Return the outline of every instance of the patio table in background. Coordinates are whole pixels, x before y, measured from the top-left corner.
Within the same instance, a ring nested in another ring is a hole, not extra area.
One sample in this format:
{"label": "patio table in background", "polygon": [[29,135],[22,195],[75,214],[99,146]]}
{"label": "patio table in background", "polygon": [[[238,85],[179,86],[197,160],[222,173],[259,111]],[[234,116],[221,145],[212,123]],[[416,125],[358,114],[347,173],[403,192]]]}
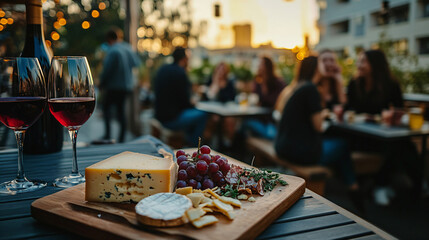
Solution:
{"label": "patio table in background", "polygon": [[216,135],[218,142],[218,148],[221,152],[223,148],[222,134],[223,120],[226,117],[246,118],[255,117],[266,116],[272,114],[272,110],[268,108],[258,106],[240,105],[234,102],[221,103],[219,102],[199,102],[196,106],[197,109],[208,113],[216,115],[220,117],[217,127]]}
{"label": "patio table in background", "polygon": [[[312,192],[307,190],[305,194],[289,209],[270,225],[258,238],[263,239],[331,239],[335,238],[384,239],[393,239],[395,238],[380,229]],[[41,190],[28,193],[13,195],[0,195],[0,239],[80,239],[81,237],[54,227],[40,223],[32,218],[30,210],[31,203],[37,199],[61,190],[51,185]],[[71,166],[70,156],[72,149],[65,149],[61,152],[41,155],[26,155],[25,164],[27,175],[31,178],[38,178],[52,182],[55,178],[67,174]],[[95,146],[81,148],[78,152],[79,161],[82,171],[87,166],[123,151],[130,151],[153,154],[157,154],[158,145],[150,142],[131,143]],[[13,178],[16,173],[16,152],[12,150],[0,151],[0,168],[2,172],[0,176],[0,182]]]}
{"label": "patio table in background", "polygon": [[[329,127],[339,131],[345,132],[357,135],[369,137],[377,139],[388,142],[395,141],[403,139],[408,139],[414,137],[421,137],[421,152],[419,158],[419,164],[420,168],[424,173],[425,166],[425,162],[427,138],[429,135],[429,123],[425,122],[421,129],[417,130],[412,130],[405,126],[386,126],[381,124],[364,122],[355,123],[339,122],[334,121],[329,124]],[[419,184],[423,184],[424,174],[421,174],[422,178]],[[422,189],[422,186],[417,186],[421,189]]]}

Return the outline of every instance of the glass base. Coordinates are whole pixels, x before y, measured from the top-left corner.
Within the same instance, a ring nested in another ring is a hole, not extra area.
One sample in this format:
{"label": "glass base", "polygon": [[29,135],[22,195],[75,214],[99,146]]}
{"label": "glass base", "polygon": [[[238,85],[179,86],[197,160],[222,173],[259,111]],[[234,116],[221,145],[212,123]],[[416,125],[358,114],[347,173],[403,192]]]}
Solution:
{"label": "glass base", "polygon": [[74,186],[85,182],[85,178],[82,174],[78,173],[76,174],[71,174],[67,176],[60,178],[55,179],[54,183],[53,184],[54,186],[59,187],[66,188]]}
{"label": "glass base", "polygon": [[39,180],[31,181],[27,180],[29,179],[24,178],[24,180],[20,181],[16,179],[0,184],[0,193],[14,195],[18,193],[30,192],[33,191],[43,188],[47,186],[47,183],[43,181],[37,181]]}

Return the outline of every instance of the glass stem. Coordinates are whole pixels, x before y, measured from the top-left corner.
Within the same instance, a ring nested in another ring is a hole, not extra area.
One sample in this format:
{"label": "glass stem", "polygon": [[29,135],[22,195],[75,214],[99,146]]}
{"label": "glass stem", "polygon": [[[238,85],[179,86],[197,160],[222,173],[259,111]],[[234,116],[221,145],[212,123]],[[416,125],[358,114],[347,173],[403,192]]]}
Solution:
{"label": "glass stem", "polygon": [[24,182],[25,181],[25,177],[23,161],[23,149],[25,134],[25,130],[23,131],[14,131],[17,143],[18,151],[18,171],[16,179],[16,181],[20,182]]}
{"label": "glass stem", "polygon": [[76,152],[76,142],[78,131],[78,129],[69,129],[69,134],[72,142],[73,154],[73,162],[72,171],[72,175],[76,175],[79,174],[78,167]]}

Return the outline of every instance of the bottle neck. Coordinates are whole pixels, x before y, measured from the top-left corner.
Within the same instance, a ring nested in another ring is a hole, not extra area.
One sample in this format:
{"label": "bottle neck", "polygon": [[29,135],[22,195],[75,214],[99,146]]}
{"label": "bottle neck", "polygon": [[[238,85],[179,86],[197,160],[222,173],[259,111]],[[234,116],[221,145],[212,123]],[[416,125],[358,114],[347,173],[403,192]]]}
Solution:
{"label": "bottle neck", "polygon": [[43,18],[42,5],[41,0],[28,0],[26,4],[26,20],[28,25],[35,24],[43,25]]}

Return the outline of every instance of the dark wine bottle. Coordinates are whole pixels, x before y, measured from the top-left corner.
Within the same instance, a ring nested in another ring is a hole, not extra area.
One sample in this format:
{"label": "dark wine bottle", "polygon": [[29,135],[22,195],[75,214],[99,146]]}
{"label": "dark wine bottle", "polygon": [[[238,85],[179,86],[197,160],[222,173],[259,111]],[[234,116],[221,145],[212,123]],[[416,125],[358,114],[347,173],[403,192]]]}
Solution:
{"label": "dark wine bottle", "polygon": [[[24,48],[21,55],[23,57],[36,57],[39,61],[47,83],[48,79],[48,75],[51,63],[51,56],[46,47],[43,29],[43,21],[42,4],[41,0],[26,0],[26,19],[27,23],[26,28],[26,36]],[[62,126],[50,113],[47,106],[42,116],[27,130],[24,145],[24,153],[39,154],[58,152],[62,149],[64,130]]]}

